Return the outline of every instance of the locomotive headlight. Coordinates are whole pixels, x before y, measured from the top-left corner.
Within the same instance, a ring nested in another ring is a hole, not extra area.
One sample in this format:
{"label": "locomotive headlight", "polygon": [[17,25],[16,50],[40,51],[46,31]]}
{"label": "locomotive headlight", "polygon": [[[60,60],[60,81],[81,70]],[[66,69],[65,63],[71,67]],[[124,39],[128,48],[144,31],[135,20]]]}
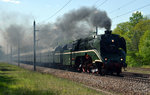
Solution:
{"label": "locomotive headlight", "polygon": [[112,44],[114,42],[113,38],[112,40]]}
{"label": "locomotive headlight", "polygon": [[123,61],[123,58],[120,58],[121,61]]}

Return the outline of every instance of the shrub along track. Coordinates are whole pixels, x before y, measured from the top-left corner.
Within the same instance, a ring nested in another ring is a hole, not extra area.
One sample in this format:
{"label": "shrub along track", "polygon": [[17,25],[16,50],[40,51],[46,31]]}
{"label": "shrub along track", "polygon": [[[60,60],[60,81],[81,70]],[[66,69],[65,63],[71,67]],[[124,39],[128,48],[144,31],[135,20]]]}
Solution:
{"label": "shrub along track", "polygon": [[[139,74],[139,76],[145,76],[143,77],[138,77],[132,76],[136,74],[126,72],[122,74],[124,76],[120,77],[122,76],[119,77],[114,75],[115,76],[105,75],[107,76],[102,76],[90,74],[84,73],[71,72],[66,70],[61,70],[49,68],[41,67],[37,66],[37,71],[42,73],[46,73],[54,75],[58,77],[65,78],[76,82],[81,83],[84,85],[85,85],[90,88],[94,89],[98,91],[102,91],[108,95],[114,95],[118,94],[129,95],[150,95],[150,75],[147,75],[147,77],[145,77],[146,75]],[[31,70],[33,70],[33,66],[24,64],[21,64],[21,67]],[[138,76],[137,72],[136,75]]]}

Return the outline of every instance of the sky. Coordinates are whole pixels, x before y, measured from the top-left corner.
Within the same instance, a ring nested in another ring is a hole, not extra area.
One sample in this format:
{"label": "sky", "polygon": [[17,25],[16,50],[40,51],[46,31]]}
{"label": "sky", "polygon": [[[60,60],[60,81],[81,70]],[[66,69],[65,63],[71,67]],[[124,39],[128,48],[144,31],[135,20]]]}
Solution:
{"label": "sky", "polygon": [[[130,16],[132,15],[132,12],[138,11],[142,11],[143,15],[148,15],[150,14],[149,9],[150,11],[150,1],[148,0],[0,0],[0,7],[1,11],[8,13],[18,13],[24,15],[28,15],[29,17],[29,19],[36,20],[37,23],[51,23],[56,22],[57,18],[70,11],[73,10],[77,9],[83,6],[91,7],[93,6],[99,9],[100,10],[106,11],[109,17],[111,18],[112,22],[112,29],[114,29],[118,23],[128,21]],[[56,12],[62,8],[66,3],[68,3],[63,9],[56,14]],[[138,8],[140,8],[144,6],[148,6],[143,8],[138,10]]]}
{"label": "sky", "polygon": [[[31,25],[32,25],[34,20],[35,20],[37,24],[52,23],[57,22],[57,18],[62,16],[70,11],[78,9],[81,7],[85,6],[88,7],[93,7],[93,6],[100,10],[105,11],[111,20],[112,21],[112,25],[111,29],[113,30],[116,26],[118,24],[124,22],[129,21],[129,17],[131,17],[133,12],[137,11],[141,11],[144,16],[147,15],[149,16],[150,14],[150,0],[0,0],[0,24],[1,28],[5,27],[10,24],[13,19],[14,25],[15,23],[20,24],[18,23],[22,24],[22,21],[26,22],[24,24],[28,23]],[[3,42],[1,33],[0,34],[0,43]],[[101,30],[104,31],[102,30],[104,29],[99,29],[101,35]],[[2,19],[4,18],[8,20],[6,20]],[[19,21],[18,19],[19,17]]]}

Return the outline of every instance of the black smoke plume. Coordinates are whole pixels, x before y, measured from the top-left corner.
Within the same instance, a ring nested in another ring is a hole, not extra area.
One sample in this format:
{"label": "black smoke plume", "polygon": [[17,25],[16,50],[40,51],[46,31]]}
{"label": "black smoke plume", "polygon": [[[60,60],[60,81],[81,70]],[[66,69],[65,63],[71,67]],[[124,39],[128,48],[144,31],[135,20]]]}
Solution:
{"label": "black smoke plume", "polygon": [[55,47],[57,44],[61,44],[74,40],[81,38],[83,38],[89,36],[94,30],[96,26],[100,28],[104,28],[108,30],[110,30],[111,26],[111,21],[109,17],[107,15],[105,11],[101,11],[93,7],[83,7],[77,10],[73,10],[68,13],[64,14],[62,17],[58,18],[54,24],[51,24],[41,25],[41,27],[40,31],[43,31],[41,32],[39,32],[39,39],[41,39],[41,44],[44,46],[50,47],[51,46]]}

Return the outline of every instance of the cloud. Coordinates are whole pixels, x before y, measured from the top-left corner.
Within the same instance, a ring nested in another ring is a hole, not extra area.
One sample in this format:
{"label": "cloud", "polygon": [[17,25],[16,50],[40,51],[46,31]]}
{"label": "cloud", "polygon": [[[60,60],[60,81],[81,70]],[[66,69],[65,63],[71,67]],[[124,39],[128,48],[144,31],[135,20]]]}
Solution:
{"label": "cloud", "polygon": [[17,4],[19,4],[21,2],[17,0],[2,0],[0,1],[7,2]]}

